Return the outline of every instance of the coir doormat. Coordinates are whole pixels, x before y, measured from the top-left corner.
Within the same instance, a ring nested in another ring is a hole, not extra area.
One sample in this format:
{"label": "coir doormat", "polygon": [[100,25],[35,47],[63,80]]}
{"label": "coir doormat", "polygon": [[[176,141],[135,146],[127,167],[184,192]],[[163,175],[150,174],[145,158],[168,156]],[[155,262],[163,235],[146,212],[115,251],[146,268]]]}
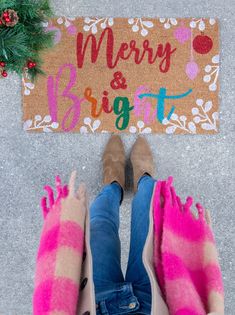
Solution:
{"label": "coir doormat", "polygon": [[211,18],[99,18],[81,17],[74,19],[62,16],[51,21],[45,27],[49,30],[55,30],[55,47],[43,55],[45,76],[39,78],[34,84],[27,79],[27,74],[23,79],[23,108],[24,130],[31,131],[78,132],[82,133],[107,132],[189,134],[210,134],[218,132],[219,48],[218,21]]}

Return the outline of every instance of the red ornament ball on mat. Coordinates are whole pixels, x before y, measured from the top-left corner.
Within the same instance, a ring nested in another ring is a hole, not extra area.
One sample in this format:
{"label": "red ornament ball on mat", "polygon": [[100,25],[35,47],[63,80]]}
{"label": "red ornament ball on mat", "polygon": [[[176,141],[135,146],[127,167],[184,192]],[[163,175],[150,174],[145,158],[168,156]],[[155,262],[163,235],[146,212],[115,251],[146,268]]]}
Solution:
{"label": "red ornament ball on mat", "polygon": [[5,67],[6,63],[5,65],[5,62],[1,61],[0,64],[1,67]]}
{"label": "red ornament ball on mat", "polygon": [[8,73],[4,70],[2,73],[3,78],[4,77],[7,77],[8,75]]}
{"label": "red ornament ball on mat", "polygon": [[0,25],[4,24],[3,23],[1,19],[0,20]]}
{"label": "red ornament ball on mat", "polygon": [[5,23],[6,21],[7,23],[11,21],[12,20],[8,17],[6,17],[5,19]]}
{"label": "red ornament ball on mat", "polygon": [[3,13],[3,17],[5,18],[9,17],[9,13],[7,11]]}
{"label": "red ornament ball on mat", "polygon": [[198,35],[194,38],[193,43],[193,47],[196,52],[200,54],[206,54],[211,50],[213,46],[213,42],[211,38],[209,36],[203,35]]}

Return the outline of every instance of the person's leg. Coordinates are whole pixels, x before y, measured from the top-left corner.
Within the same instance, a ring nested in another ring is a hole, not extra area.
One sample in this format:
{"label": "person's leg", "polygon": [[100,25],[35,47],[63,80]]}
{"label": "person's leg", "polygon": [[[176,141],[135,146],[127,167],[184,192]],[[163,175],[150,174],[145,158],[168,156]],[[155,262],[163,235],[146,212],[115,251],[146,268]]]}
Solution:
{"label": "person's leg", "polygon": [[130,249],[127,270],[125,280],[132,282],[134,294],[135,294],[140,302],[140,314],[151,314],[151,286],[150,281],[142,260],[143,251],[149,228],[149,214],[152,195],[155,182],[152,176],[154,176],[154,164],[152,152],[145,138],[139,137],[132,148],[131,159],[134,175],[134,189],[136,193],[133,200],[132,207],[131,230],[131,234]]}
{"label": "person's leg", "polygon": [[118,233],[119,225],[119,208],[122,195],[122,190],[120,185],[116,182],[105,186],[104,187],[93,203],[90,210],[91,237],[90,241],[93,261],[93,276],[96,292],[97,293],[105,289],[111,288],[113,284],[124,281],[120,265],[120,241]]}
{"label": "person's leg", "polygon": [[119,223],[119,207],[122,196],[122,191],[121,186],[117,183],[112,183],[112,184],[105,186],[91,206],[91,248],[93,260],[93,278],[95,286],[96,303],[97,307],[96,312],[97,315],[108,314],[127,314],[139,311],[140,305],[137,298],[134,294],[132,284],[125,282],[121,269],[120,262],[120,240],[118,235]]}
{"label": "person's leg", "polygon": [[98,293],[101,293],[110,288],[111,289],[116,286],[113,285],[124,281],[120,264],[120,242],[118,233],[119,225],[119,207],[122,200],[125,180],[125,156],[124,147],[120,137],[116,135],[110,136],[110,138],[105,148],[102,160],[103,164],[103,181],[104,187],[93,203],[90,210],[91,236],[91,241],[90,239],[93,264],[93,278],[95,286],[96,298]]}
{"label": "person's leg", "polygon": [[132,204],[131,232],[130,249],[127,270],[125,280],[131,282],[132,282],[136,296],[139,297],[140,294],[144,293],[144,299],[142,298],[140,299],[151,306],[151,287],[149,278],[147,273],[143,264],[142,258],[143,250],[148,232],[149,226],[149,213],[151,200],[155,181],[150,175],[145,175],[140,178],[138,185],[138,189],[134,197]]}

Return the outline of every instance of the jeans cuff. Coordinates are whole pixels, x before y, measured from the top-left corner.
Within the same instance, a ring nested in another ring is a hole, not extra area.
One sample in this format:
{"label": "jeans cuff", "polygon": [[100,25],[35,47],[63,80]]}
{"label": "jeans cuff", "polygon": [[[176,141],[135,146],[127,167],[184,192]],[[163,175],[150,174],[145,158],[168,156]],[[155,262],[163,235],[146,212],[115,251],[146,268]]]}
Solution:
{"label": "jeans cuff", "polygon": [[137,184],[137,188],[143,179],[144,180],[146,178],[152,178],[152,176],[150,174],[146,173],[144,173],[139,179]]}

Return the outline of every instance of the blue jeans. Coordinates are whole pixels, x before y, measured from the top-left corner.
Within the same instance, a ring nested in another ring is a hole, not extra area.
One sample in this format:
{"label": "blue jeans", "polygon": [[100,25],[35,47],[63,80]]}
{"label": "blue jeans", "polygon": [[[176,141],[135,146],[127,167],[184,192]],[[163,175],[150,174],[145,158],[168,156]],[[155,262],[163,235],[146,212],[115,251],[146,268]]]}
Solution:
{"label": "blue jeans", "polygon": [[118,183],[113,183],[104,187],[93,203],[90,210],[91,234],[91,247],[93,262],[93,279],[95,287],[96,302],[97,308],[97,315],[142,314],[149,315],[151,312],[151,288],[150,281],[142,261],[142,253],[148,232],[149,224],[149,211],[153,189],[155,181],[152,177],[145,175],[139,181],[138,186],[138,190],[134,197],[132,204],[131,229],[131,234],[130,249],[127,270],[124,278],[121,268],[120,261],[121,249],[119,236],[118,232],[119,228],[119,208],[122,196],[122,189]]}

